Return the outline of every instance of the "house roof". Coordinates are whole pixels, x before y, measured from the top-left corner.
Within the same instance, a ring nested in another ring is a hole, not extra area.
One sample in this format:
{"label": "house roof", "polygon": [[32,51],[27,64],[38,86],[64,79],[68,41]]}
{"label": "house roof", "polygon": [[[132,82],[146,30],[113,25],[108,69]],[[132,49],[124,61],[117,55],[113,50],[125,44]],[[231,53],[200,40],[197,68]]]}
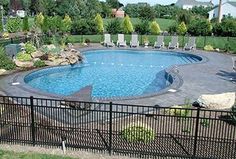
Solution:
{"label": "house roof", "polygon": [[189,5],[196,6],[206,6],[204,5],[208,6],[212,6],[214,5],[210,2],[202,2],[194,0],[178,0],[176,3],[177,6]]}
{"label": "house roof", "polygon": [[236,7],[236,1],[234,2],[230,1],[232,2],[226,2]]}
{"label": "house roof", "polygon": [[[233,5],[231,6],[235,6],[236,8],[236,1],[229,1],[224,3],[223,2],[222,6],[227,3]],[[208,13],[212,11],[213,10],[214,10],[220,6],[218,5],[216,5],[212,10],[208,12]]]}

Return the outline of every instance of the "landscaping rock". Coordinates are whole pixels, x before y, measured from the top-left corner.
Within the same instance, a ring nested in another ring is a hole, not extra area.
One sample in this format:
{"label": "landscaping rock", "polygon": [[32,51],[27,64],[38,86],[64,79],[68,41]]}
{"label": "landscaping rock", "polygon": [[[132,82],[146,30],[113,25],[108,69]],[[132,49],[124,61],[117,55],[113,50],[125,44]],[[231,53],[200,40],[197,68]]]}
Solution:
{"label": "landscaping rock", "polygon": [[41,59],[39,58],[35,58],[34,57],[33,62],[39,61]]}
{"label": "landscaping rock", "polygon": [[197,102],[201,105],[200,106],[204,107],[208,109],[220,110],[221,109],[229,109],[234,105],[235,101],[235,92],[232,92],[228,93],[217,94],[207,95],[202,95],[198,98]]}
{"label": "landscaping rock", "polygon": [[45,63],[47,66],[53,66],[62,65],[69,64],[67,60],[68,59],[60,58],[59,59],[55,59],[52,61],[46,60]]}
{"label": "landscaping rock", "polygon": [[25,62],[20,61],[16,59],[15,62],[15,64],[19,67],[25,68],[29,68],[33,67],[33,62],[29,61]]}
{"label": "landscaping rock", "polygon": [[43,56],[44,54],[44,53],[40,51],[36,51],[36,52],[31,53],[31,57],[34,58],[39,58]]}
{"label": "landscaping rock", "polygon": [[70,64],[74,64],[78,62],[79,61],[79,57],[75,54],[77,53],[71,52],[70,52],[65,55],[67,55],[66,59],[68,59]]}
{"label": "landscaping rock", "polygon": [[5,69],[0,69],[0,75],[2,75],[7,72]]}
{"label": "landscaping rock", "polygon": [[55,49],[56,49],[56,46],[52,44],[48,45],[45,45],[43,46],[50,50]]}

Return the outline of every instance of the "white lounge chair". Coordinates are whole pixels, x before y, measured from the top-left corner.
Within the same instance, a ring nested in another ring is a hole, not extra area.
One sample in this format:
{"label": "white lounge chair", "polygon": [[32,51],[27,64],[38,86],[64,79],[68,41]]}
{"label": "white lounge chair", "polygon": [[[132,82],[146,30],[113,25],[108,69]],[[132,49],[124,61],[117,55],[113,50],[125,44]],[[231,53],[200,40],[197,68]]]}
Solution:
{"label": "white lounge chair", "polygon": [[130,43],[130,47],[138,47],[139,46],[138,35],[136,34],[132,34],[131,40]]}
{"label": "white lounge chair", "polygon": [[111,42],[111,35],[109,34],[104,34],[104,46],[108,47],[112,47],[116,45],[114,44],[112,40]]}
{"label": "white lounge chair", "polygon": [[118,38],[117,45],[119,47],[126,47],[127,46],[126,41],[125,39],[124,41],[124,34],[118,34]]}
{"label": "white lounge chair", "polygon": [[188,43],[185,44],[184,49],[185,50],[195,50],[196,48],[195,38],[196,39],[195,37],[189,37],[189,39]]}
{"label": "white lounge chair", "polygon": [[179,36],[172,36],[171,42],[169,42],[168,49],[175,49],[179,48],[178,37]]}
{"label": "white lounge chair", "polygon": [[164,48],[164,36],[157,36],[157,41],[155,41],[154,45],[154,49],[155,48],[159,49]]}

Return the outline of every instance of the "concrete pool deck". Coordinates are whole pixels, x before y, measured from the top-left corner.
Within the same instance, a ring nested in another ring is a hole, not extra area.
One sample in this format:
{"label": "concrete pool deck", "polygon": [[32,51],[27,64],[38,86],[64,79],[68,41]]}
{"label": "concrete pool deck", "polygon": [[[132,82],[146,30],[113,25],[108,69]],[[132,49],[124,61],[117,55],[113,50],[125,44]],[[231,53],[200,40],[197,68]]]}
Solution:
{"label": "concrete pool deck", "polygon": [[[111,100],[115,103],[131,104],[144,105],[153,105],[168,106],[180,104],[184,103],[185,99],[189,99],[192,101],[196,100],[201,94],[212,94],[230,92],[236,92],[236,72],[233,71],[232,65],[232,55],[225,54],[213,52],[207,52],[198,50],[200,51],[188,52],[185,53],[191,53],[205,58],[204,62],[194,64],[177,66],[178,75],[183,81],[180,87],[176,88],[176,92],[167,92],[157,95],[149,97],[123,100]],[[22,77],[32,71],[27,71],[25,72],[20,72],[5,76],[0,76],[0,92],[4,92],[6,95],[13,96],[20,96],[27,97],[32,96],[42,98],[58,98],[62,99],[62,97],[41,92],[37,90],[32,88],[23,82]],[[78,50],[83,51],[94,49],[107,49],[103,47],[89,47],[80,49]],[[182,50],[175,50],[178,52],[182,52]],[[154,50],[152,49],[141,49],[144,50]],[[12,85],[13,82],[16,85]],[[107,100],[102,102],[108,102]]]}

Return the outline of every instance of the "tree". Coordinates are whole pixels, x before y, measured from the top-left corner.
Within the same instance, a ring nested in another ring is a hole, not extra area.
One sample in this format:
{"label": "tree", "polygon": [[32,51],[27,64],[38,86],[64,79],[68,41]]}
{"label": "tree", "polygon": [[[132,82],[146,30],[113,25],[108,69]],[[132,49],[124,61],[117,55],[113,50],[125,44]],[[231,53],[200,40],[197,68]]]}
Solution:
{"label": "tree", "polygon": [[193,20],[192,20],[188,27],[188,33],[190,33],[192,35],[197,36],[201,35],[204,36],[211,35],[212,30],[212,26],[209,20],[201,18],[197,18]]}
{"label": "tree", "polygon": [[25,31],[29,31],[29,25],[28,20],[28,16],[25,16],[23,20],[23,25],[22,30]]}
{"label": "tree", "polygon": [[31,0],[21,0],[21,4],[22,4],[24,10],[28,13],[30,12]]}
{"label": "tree", "polygon": [[149,22],[148,20],[142,20],[142,21],[138,23],[135,27],[135,31],[140,34],[142,35],[150,33],[149,32],[149,25],[150,27]]}
{"label": "tree", "polygon": [[106,0],[106,3],[113,8],[116,8],[117,9],[123,6],[125,6],[117,0]]}
{"label": "tree", "polygon": [[0,32],[4,31],[3,30],[3,27],[2,18],[0,14]]}
{"label": "tree", "polygon": [[63,20],[62,19],[62,23],[63,27],[62,25],[62,30],[65,34],[65,32],[70,32],[72,25],[72,21],[69,15],[66,14]]}
{"label": "tree", "polygon": [[4,14],[8,12],[10,4],[10,0],[0,0],[0,5],[2,5],[4,9]]}
{"label": "tree", "polygon": [[144,19],[151,20],[155,19],[155,10],[149,5],[144,5],[146,6],[141,6],[139,12],[139,16],[140,18],[146,20]]}
{"label": "tree", "polygon": [[103,20],[100,14],[97,14],[95,18],[95,22],[97,26],[97,29],[99,33],[103,33],[104,29],[103,22]]}
{"label": "tree", "polygon": [[192,16],[190,12],[188,11],[181,11],[178,13],[177,20],[179,23],[184,22],[187,26],[189,24],[192,18]]}
{"label": "tree", "polygon": [[199,16],[199,15],[203,17],[208,18],[208,13],[212,8],[213,7],[209,7],[197,6],[199,7],[196,6],[192,8],[191,11],[192,13]]}
{"label": "tree", "polygon": [[128,15],[126,15],[126,17],[124,19],[123,24],[122,22],[123,31],[125,34],[132,33],[134,31],[132,23]]}
{"label": "tree", "polygon": [[187,28],[184,22],[182,22],[178,25],[177,32],[179,35],[185,35],[187,31]]}
{"label": "tree", "polygon": [[106,18],[110,16],[111,14],[112,8],[106,3],[101,1],[100,4],[101,2],[101,16],[104,18]]}
{"label": "tree", "polygon": [[121,24],[120,20],[116,18],[117,19],[112,20],[109,22],[108,23],[106,27],[106,31],[109,33],[114,34],[121,33],[122,27],[121,29]]}
{"label": "tree", "polygon": [[37,14],[35,18],[35,23],[37,27],[42,28],[44,21],[44,15],[42,13],[41,11],[41,13]]}
{"label": "tree", "polygon": [[153,21],[150,26],[150,28],[151,34],[155,34],[156,35],[160,34],[161,31],[159,25],[156,21]]}

